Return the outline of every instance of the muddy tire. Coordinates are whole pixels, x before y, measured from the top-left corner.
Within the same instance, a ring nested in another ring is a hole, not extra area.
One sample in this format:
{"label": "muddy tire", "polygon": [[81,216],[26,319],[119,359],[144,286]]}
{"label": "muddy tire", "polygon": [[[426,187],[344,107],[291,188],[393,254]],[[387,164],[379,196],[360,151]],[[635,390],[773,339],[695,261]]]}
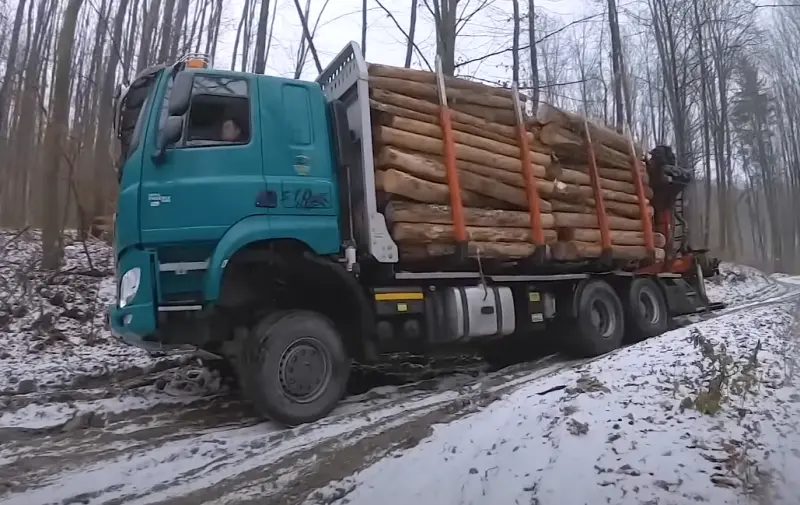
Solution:
{"label": "muddy tire", "polygon": [[244,394],[260,414],[286,426],[294,426],[315,421],[328,415],[345,394],[350,368],[350,362],[340,335],[332,322],[322,315],[308,311],[282,311],[267,315],[254,326],[243,342],[239,362],[241,386]]}
{"label": "muddy tire", "polygon": [[623,305],[613,288],[605,281],[594,279],[583,282],[578,288],[575,300],[575,307],[577,318],[573,320],[566,330],[570,353],[579,357],[592,357],[601,355],[617,349],[622,344],[625,333],[625,327]]}
{"label": "muddy tire", "polygon": [[661,334],[668,330],[669,317],[667,304],[664,295],[656,281],[648,278],[636,278],[629,286],[625,297],[626,329],[626,341],[631,342],[638,342]]}

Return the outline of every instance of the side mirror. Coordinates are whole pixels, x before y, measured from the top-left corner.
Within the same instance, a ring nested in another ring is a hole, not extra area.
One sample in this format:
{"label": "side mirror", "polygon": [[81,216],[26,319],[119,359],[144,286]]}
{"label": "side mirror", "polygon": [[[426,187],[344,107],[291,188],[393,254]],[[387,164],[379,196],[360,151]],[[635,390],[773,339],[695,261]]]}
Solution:
{"label": "side mirror", "polygon": [[182,116],[168,116],[163,129],[159,133],[157,140],[157,149],[153,156],[154,161],[158,163],[162,162],[167,148],[179,141],[183,133],[184,119]]}
{"label": "side mirror", "polygon": [[193,84],[194,75],[192,72],[182,71],[175,75],[173,84],[169,99],[168,110],[170,116],[181,116],[185,114],[189,107]]}

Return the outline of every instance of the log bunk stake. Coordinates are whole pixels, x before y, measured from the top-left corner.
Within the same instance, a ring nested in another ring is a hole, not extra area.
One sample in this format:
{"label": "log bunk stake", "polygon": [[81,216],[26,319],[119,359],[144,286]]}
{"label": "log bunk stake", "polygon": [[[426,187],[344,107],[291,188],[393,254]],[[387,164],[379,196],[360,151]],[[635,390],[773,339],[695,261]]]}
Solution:
{"label": "log bunk stake", "polygon": [[[602,264],[610,265],[613,258],[613,251],[609,227],[608,218],[605,208],[605,198],[600,184],[597,163],[589,126],[588,119],[584,118],[584,140],[587,152],[588,162],[588,170],[590,178],[590,183],[594,197],[596,214],[600,231],[602,253],[599,259]],[[640,205],[645,201],[641,196]]]}
{"label": "log bunk stake", "polygon": [[447,98],[445,84],[440,57],[437,54],[436,63],[436,76],[439,100],[439,119],[442,132],[443,154],[449,192],[454,232],[457,245],[456,254],[460,262],[465,260],[469,254],[468,247],[468,242],[460,184],[456,163],[456,155],[453,137],[452,120]]}
{"label": "log bunk stake", "polygon": [[534,178],[531,155],[528,139],[528,133],[522,113],[522,108],[517,84],[515,81],[512,85],[512,92],[513,104],[517,123],[516,127],[518,144],[519,145],[521,166],[525,189],[531,229],[531,242],[535,248],[532,258],[533,262],[540,265],[549,260],[550,254],[549,248],[545,242],[545,239],[541,216],[541,201],[537,185]]}
{"label": "log bunk stake", "polygon": [[[644,237],[644,244],[648,256],[647,261],[652,264],[656,262],[656,255],[654,242],[653,227],[649,211],[645,198],[645,191],[641,171],[640,161],[636,154],[635,146],[633,140],[632,132],[628,128],[627,137],[631,162],[630,168],[632,175],[638,201],[640,217],[642,224],[642,229]],[[665,232],[664,236],[669,240],[670,235]],[[669,225],[664,226],[668,232]]]}

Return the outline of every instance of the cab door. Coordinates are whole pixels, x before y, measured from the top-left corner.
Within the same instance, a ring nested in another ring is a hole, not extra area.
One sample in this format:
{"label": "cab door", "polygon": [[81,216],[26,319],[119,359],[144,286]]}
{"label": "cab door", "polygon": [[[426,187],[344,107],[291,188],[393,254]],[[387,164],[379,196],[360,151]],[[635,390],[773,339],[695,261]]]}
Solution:
{"label": "cab door", "polygon": [[[255,77],[231,72],[199,71],[194,74],[192,97],[185,119],[182,139],[169,148],[159,160],[155,153],[158,131],[166,122],[168,101],[173,77],[164,75],[168,82],[162,88],[156,128],[150,128],[143,166],[140,199],[142,243],[164,245],[172,243],[215,242],[235,223],[248,216],[259,215],[267,220],[267,208],[257,205],[257,199],[264,193],[266,186],[262,168],[262,141],[258,88]],[[234,140],[221,139],[222,124],[229,118],[238,123],[242,134]]]}
{"label": "cab door", "polygon": [[259,91],[261,98],[261,113],[264,141],[262,148],[265,175],[269,194],[275,196],[274,207],[270,212],[271,217],[270,226],[274,234],[304,242],[319,254],[334,254],[340,251],[339,206],[327,117],[326,101],[318,85],[302,81],[276,78],[266,78],[259,81]]}

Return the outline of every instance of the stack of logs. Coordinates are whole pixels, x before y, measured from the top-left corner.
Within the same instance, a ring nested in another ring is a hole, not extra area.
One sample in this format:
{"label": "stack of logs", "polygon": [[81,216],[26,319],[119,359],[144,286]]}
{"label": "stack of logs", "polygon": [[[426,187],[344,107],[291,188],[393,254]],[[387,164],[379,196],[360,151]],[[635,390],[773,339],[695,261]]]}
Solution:
{"label": "stack of logs", "polygon": [[[443,159],[443,135],[439,120],[439,99],[435,73],[378,65],[369,65],[369,81],[378,196],[392,236],[400,249],[401,259],[419,259],[455,253],[455,238],[446,168]],[[515,259],[532,255],[534,248],[521,160],[512,90],[449,77],[444,80],[451,115],[455,156],[470,254],[488,258]],[[534,180],[540,199],[540,216],[545,241],[551,245],[554,260],[572,260],[599,257],[602,253],[600,229],[588,166],[589,153],[584,140],[584,120],[580,116],[543,105],[538,119],[524,118]],[[610,129],[590,123],[591,134],[614,259],[636,261],[647,257],[643,226],[632,169],[629,144],[625,137]],[[653,234],[656,258],[663,258],[664,235]],[[649,199],[652,195],[645,170],[640,173],[650,213]]]}

